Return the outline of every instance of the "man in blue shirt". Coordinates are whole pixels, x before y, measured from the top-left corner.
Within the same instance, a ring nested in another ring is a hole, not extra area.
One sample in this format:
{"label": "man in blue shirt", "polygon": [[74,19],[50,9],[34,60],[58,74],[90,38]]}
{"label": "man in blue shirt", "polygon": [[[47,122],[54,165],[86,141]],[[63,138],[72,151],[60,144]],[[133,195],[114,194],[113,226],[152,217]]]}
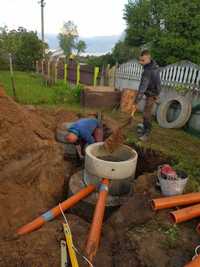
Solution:
{"label": "man in blue shirt", "polygon": [[103,140],[103,133],[102,128],[98,120],[94,118],[84,118],[72,123],[67,130],[67,133],[65,138],[67,142],[76,145],[76,148],[80,158],[84,157],[83,156],[82,154],[84,146],[92,144],[96,142],[99,142]]}
{"label": "man in blue shirt", "polygon": [[73,123],[68,129],[68,133],[66,137],[66,140],[71,143],[74,143],[80,139],[86,143],[87,144],[92,144],[96,142],[94,134],[96,130],[101,128],[100,124],[97,119],[93,118],[84,118],[86,119],[81,119]]}

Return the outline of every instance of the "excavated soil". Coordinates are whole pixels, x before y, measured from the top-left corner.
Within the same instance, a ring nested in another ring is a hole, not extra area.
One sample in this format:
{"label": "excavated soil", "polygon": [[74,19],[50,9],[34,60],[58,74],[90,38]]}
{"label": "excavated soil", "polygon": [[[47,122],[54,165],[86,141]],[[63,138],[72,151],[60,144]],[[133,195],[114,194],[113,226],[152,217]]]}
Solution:
{"label": "excavated soil", "polygon": [[[31,106],[23,107],[1,93],[0,100],[0,203],[0,212],[1,216],[0,225],[1,253],[0,266],[36,266],[30,262],[26,262],[26,256],[23,264],[17,261],[16,258],[21,257],[27,253],[31,253],[31,249],[21,239],[13,242],[9,241],[13,236],[18,227],[28,222],[45,211],[52,207],[60,201],[63,196],[64,183],[70,176],[74,166],[69,162],[64,162],[63,157],[63,147],[55,141],[55,127],[63,117],[64,111],[42,111]],[[65,116],[70,120],[76,118],[75,114],[65,112]],[[38,243],[42,243],[39,232],[34,234],[38,237]]]}
{"label": "excavated soil", "polygon": [[[62,122],[74,120],[81,116],[63,109],[57,110],[52,109],[36,108],[32,106],[21,106],[5,95],[1,89],[0,96],[0,211],[1,216],[0,225],[0,267],[60,267],[60,242],[64,237],[62,226],[63,221],[62,217],[48,223],[37,231],[16,239],[15,233],[17,228],[30,221],[57,204],[66,198],[66,186],[71,175],[77,170],[72,163],[63,159],[64,150],[62,144],[58,144],[55,140],[55,130]],[[199,239],[195,231],[194,223],[184,224],[179,227],[180,234],[174,239],[169,239],[168,229],[171,227],[168,218],[168,211],[156,213],[152,212],[150,206],[150,199],[161,194],[155,190],[155,174],[139,176],[134,185],[134,195],[105,221],[102,233],[101,244],[94,263],[95,267],[181,267],[192,258],[194,249],[198,244]],[[67,218],[73,234],[74,244],[83,253],[90,224],[76,215],[67,214]],[[170,160],[151,151],[140,151],[138,148],[139,160],[138,174],[155,170],[157,165]],[[79,255],[79,267],[88,266]],[[109,126],[106,131],[106,135],[110,134]]]}

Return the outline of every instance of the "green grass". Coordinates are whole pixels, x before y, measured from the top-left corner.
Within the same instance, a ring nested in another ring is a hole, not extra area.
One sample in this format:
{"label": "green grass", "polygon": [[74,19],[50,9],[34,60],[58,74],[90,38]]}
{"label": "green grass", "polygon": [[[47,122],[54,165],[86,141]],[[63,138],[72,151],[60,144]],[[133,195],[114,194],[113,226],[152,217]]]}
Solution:
{"label": "green grass", "polygon": [[[173,167],[176,169],[180,169],[185,171],[189,174],[190,181],[188,184],[187,191],[200,191],[200,153],[199,155],[200,147],[200,139],[185,132],[181,129],[165,129],[161,128],[155,123],[152,133],[149,140],[146,144],[141,144],[144,146],[149,147],[154,150],[159,150],[164,154],[174,159],[174,163]],[[135,135],[128,132],[127,138],[129,142],[137,142]]]}
{"label": "green grass", "polygon": [[[137,113],[135,117],[131,127],[127,128],[125,132],[126,139],[126,143],[131,144],[136,144],[145,148],[150,148],[150,149],[159,151],[173,159],[174,163],[173,165],[176,169],[180,169],[185,170],[188,174],[190,179],[186,191],[200,191],[200,138],[193,136],[181,129],[166,129],[159,127],[157,123],[154,123],[153,130],[148,142],[144,143],[139,142],[137,136],[136,131],[136,127],[137,123],[142,122],[142,118],[141,114]],[[110,115],[115,119],[119,121],[125,118],[121,114],[120,116],[119,112],[112,112]]]}
{"label": "green grass", "polygon": [[165,240],[163,240],[163,245],[167,248],[171,249],[176,248],[178,240],[179,240],[180,236],[180,231],[177,225],[170,225],[164,232],[165,236]]}
{"label": "green grass", "polygon": [[[45,85],[40,75],[32,73],[18,72],[18,71],[14,73],[16,88],[17,101],[23,104],[44,105],[62,105],[69,106],[74,108],[78,108],[79,104],[79,100],[81,88],[81,86],[73,86],[73,87],[66,83],[65,85],[63,81],[58,81],[56,84],[49,87]],[[6,92],[9,96],[13,96],[13,94],[9,72],[5,71],[0,71],[0,82],[6,87]]]}

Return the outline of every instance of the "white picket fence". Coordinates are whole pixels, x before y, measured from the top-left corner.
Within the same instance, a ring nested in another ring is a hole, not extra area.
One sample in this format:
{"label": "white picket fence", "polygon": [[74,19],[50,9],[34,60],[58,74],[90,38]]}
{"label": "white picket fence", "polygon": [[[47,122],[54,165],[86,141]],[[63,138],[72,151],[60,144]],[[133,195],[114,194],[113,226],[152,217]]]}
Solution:
{"label": "white picket fence", "polygon": [[[187,61],[183,61],[178,63],[169,65],[160,69],[161,82],[164,87],[175,87],[180,85],[189,89],[200,92],[200,66]],[[142,72],[143,70],[141,65],[135,60],[128,62],[121,65],[116,69],[116,76],[115,83],[116,87],[120,89],[125,88],[132,88],[130,87],[136,88],[138,85],[141,78]]]}

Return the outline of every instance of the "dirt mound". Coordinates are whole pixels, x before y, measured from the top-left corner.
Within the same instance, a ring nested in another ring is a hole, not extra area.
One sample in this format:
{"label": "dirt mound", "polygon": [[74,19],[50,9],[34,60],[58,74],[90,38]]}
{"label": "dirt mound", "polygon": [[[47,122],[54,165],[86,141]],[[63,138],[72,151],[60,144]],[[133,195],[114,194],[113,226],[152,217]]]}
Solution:
{"label": "dirt mound", "polygon": [[1,219],[0,224],[0,236],[4,237],[9,234],[14,232],[17,227],[29,221],[33,218],[56,204],[62,195],[64,182],[64,177],[70,173],[71,164],[63,161],[63,153],[62,148],[54,139],[54,132],[50,129],[53,125],[47,127],[42,119],[37,115],[35,111],[31,111],[19,105],[10,98],[3,95],[0,99],[0,198],[1,204],[0,209],[0,213],[4,215]]}
{"label": "dirt mound", "polygon": [[[51,222],[50,222],[37,231],[25,236],[23,236],[19,239],[5,242],[0,242],[1,257],[0,262],[0,266],[5,267],[28,267],[51,266],[60,266],[60,241],[65,239],[62,224],[64,219],[60,218],[61,219]],[[68,215],[67,217],[73,236],[75,246],[81,249],[83,246],[86,237],[86,233],[88,228],[88,224],[79,218],[72,215]]]}

